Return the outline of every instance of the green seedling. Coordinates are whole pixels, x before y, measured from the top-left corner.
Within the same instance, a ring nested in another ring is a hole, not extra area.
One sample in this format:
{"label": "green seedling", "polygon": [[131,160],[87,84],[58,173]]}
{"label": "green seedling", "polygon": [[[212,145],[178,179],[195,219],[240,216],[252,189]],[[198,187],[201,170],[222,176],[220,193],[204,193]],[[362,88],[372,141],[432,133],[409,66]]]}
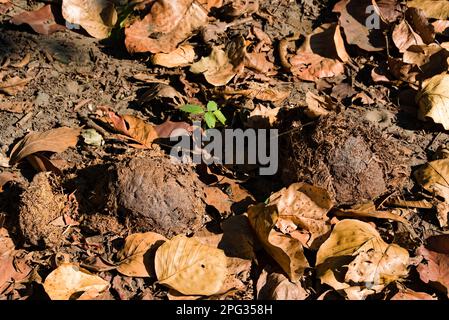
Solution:
{"label": "green seedling", "polygon": [[226,124],[227,119],[220,110],[217,103],[213,101],[209,101],[206,108],[199,105],[191,104],[184,105],[180,110],[187,113],[191,115],[202,115],[207,127],[211,129],[216,127],[217,121],[224,125]]}

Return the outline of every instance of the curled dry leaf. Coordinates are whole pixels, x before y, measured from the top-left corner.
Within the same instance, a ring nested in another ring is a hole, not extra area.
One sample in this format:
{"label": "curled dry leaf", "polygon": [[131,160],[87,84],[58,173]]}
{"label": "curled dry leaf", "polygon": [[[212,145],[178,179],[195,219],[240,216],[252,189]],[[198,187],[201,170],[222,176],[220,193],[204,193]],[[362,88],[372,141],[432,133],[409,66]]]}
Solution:
{"label": "curled dry leaf", "polygon": [[208,20],[208,11],[200,4],[196,1],[192,0],[156,0],[152,6],[150,13],[145,16],[141,21],[137,21],[125,29],[125,44],[129,52],[134,53],[141,52],[162,53],[169,53],[175,50],[179,44],[191,36],[194,31],[207,24]]}
{"label": "curled dry leaf", "polygon": [[422,256],[425,260],[416,268],[418,272],[422,281],[428,283],[432,285],[437,289],[441,291],[449,296],[449,254],[443,254],[434,252],[429,250],[424,247],[420,247],[417,251],[417,254]]}
{"label": "curled dry leaf", "polygon": [[385,23],[392,23],[394,22],[403,15],[400,4],[395,0],[372,0],[372,3],[374,7],[375,11],[381,18]]}
{"label": "curled dry leaf", "polygon": [[55,32],[60,31],[65,29],[65,27],[61,25],[56,24],[51,8],[51,5],[46,5],[41,8],[35,11],[28,12],[24,12],[15,16],[11,19],[11,23],[16,25],[27,24],[37,33],[45,35],[49,35]]}
{"label": "curled dry leaf", "polygon": [[449,2],[445,0],[410,0],[406,2],[408,7],[417,8],[423,10],[426,17],[429,18],[440,19],[445,20],[449,19]]}
{"label": "curled dry leaf", "polygon": [[120,262],[116,270],[127,276],[134,277],[150,277],[154,276],[154,255],[158,247],[168,240],[162,235],[152,232],[148,232],[146,233],[138,233],[130,235],[126,238],[124,248],[118,252],[117,257]]}
{"label": "curled dry leaf", "polygon": [[332,111],[335,110],[336,106],[334,102],[331,97],[326,95],[320,96],[315,94],[310,91],[306,92],[306,101],[307,107],[305,113],[309,118],[315,119],[321,116],[324,116],[328,114]]}
{"label": "curled dry leaf", "polygon": [[303,244],[306,248],[316,249],[322,244],[323,239],[330,230],[330,224],[327,214],[333,206],[333,202],[326,190],[303,183],[296,183],[272,195],[269,199],[269,205],[276,206],[279,217],[276,227],[283,233],[288,233],[295,232],[295,236],[304,235],[299,239],[304,239]]}
{"label": "curled dry leaf", "polygon": [[274,259],[280,266],[288,276],[291,281],[298,282],[303,275],[306,268],[310,266],[304,254],[302,244],[299,240],[287,234],[285,234],[275,229],[276,225],[279,220],[279,215],[276,209],[276,206],[265,206],[263,203],[255,206],[250,207],[248,211],[248,216],[252,227],[255,231],[257,236],[265,249]]}
{"label": "curled dry leaf", "polygon": [[449,159],[443,159],[430,162],[420,168],[414,173],[417,181],[424,189],[443,198],[444,202],[437,203],[437,211],[438,217],[441,227],[445,227],[448,226],[449,202]]}
{"label": "curled dry leaf", "polygon": [[253,128],[268,128],[274,125],[278,120],[278,115],[281,109],[280,107],[276,108],[269,108],[262,105],[258,105],[250,114],[246,123],[247,126]]}
{"label": "curled dry leaf", "polygon": [[17,180],[17,176],[13,173],[7,172],[3,172],[1,173],[0,174],[0,192],[4,191],[3,190],[3,186],[7,184],[9,182],[15,181]]}
{"label": "curled dry leaf", "polygon": [[300,282],[296,283],[291,282],[284,274],[277,272],[273,272],[269,273],[265,268],[257,281],[257,300],[305,300],[309,296],[309,292],[305,290]]}
{"label": "curled dry leaf", "polygon": [[366,22],[367,22],[369,15],[366,11],[368,7],[372,5],[372,0],[342,0],[336,4],[333,11],[340,14],[339,22],[344,31],[347,40],[349,44],[356,45],[360,48],[369,52],[378,51],[382,51],[385,47],[385,40],[381,30],[374,28],[369,28]]}
{"label": "curled dry leaf", "polygon": [[95,298],[105,291],[109,289],[110,283],[97,276],[90,274],[87,270],[80,268],[77,264],[69,263],[64,263],[49,274],[45,280],[43,286],[46,292],[52,300],[68,300],[81,298],[86,299],[93,299]]}
{"label": "curled dry leaf", "polygon": [[193,73],[202,73],[207,81],[211,84],[215,86],[222,86],[227,84],[237,73],[235,67],[231,62],[228,56],[228,53],[222,49],[217,47],[213,47],[210,55],[202,58],[191,66],[190,71]]}
{"label": "curled dry leaf", "polygon": [[108,37],[118,18],[115,7],[112,1],[108,0],[63,0],[62,5],[62,16],[70,23],[79,25],[85,29],[90,35],[98,39],[104,39]]}
{"label": "curled dry leaf", "polygon": [[[349,299],[363,300],[369,295],[381,291],[386,285],[408,275],[407,267],[409,263],[409,254],[406,250],[394,244],[388,244],[384,242],[374,227],[369,224],[356,220],[344,220],[336,224],[330,236],[320,248],[317,254],[317,274],[322,283],[328,284],[336,290],[344,292]],[[346,273],[341,269],[347,265]]]}
{"label": "curled dry leaf", "polygon": [[195,51],[193,46],[189,44],[179,45],[179,47],[173,51],[169,53],[158,53],[153,56],[151,60],[153,64],[169,68],[184,67],[189,65],[193,63],[195,59],[196,55]]}
{"label": "curled dry leaf", "polygon": [[65,127],[55,129],[40,133],[33,132],[29,134],[14,146],[10,156],[10,164],[14,164],[28,156],[29,156],[38,152],[46,151],[59,153],[64,151],[70,147],[75,147],[77,143],[80,132],[80,129],[76,129]]}
{"label": "curled dry leaf", "polygon": [[169,241],[160,246],[156,252],[155,261],[155,269],[158,282],[186,295],[201,295],[208,296],[213,295],[219,292],[227,275],[227,258],[222,250],[203,245],[195,239],[186,237],[182,235],[178,235]]}
{"label": "curled dry leaf", "polygon": [[400,24],[395,27],[393,32],[392,37],[394,43],[401,53],[405,52],[410,46],[415,45],[420,45],[425,44],[419,34],[414,31],[409,23],[404,19]]}
{"label": "curled dry leaf", "polygon": [[419,119],[424,120],[430,118],[436,123],[442,124],[445,129],[449,130],[449,74],[442,74],[434,77],[425,82],[422,90],[417,93],[416,100],[420,108],[419,111]]}
{"label": "curled dry leaf", "polygon": [[308,36],[303,44],[299,49],[296,55],[290,59],[291,71],[293,74],[301,79],[309,81],[314,81],[321,78],[333,77],[341,74],[345,71],[343,62],[348,62],[350,58],[346,51],[343,39],[341,35],[340,28],[337,24],[325,24],[316,29]]}

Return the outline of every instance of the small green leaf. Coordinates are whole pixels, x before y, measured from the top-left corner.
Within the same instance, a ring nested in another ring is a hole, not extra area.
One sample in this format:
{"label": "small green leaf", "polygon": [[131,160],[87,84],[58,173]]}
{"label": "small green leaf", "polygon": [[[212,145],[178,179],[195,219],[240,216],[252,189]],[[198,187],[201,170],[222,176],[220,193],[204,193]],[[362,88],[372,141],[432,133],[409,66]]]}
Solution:
{"label": "small green leaf", "polygon": [[226,118],[220,110],[217,110],[213,112],[213,113],[218,120],[224,125],[225,125],[227,120]]}
{"label": "small green leaf", "polygon": [[204,112],[204,108],[198,105],[191,104],[187,104],[180,108],[181,111],[194,115],[203,114]]}
{"label": "small green leaf", "polygon": [[209,129],[210,128],[215,128],[216,123],[216,119],[215,115],[211,112],[206,112],[204,116],[204,119]]}
{"label": "small green leaf", "polygon": [[207,111],[212,112],[216,111],[218,110],[218,106],[216,102],[212,101],[209,101],[207,105]]}

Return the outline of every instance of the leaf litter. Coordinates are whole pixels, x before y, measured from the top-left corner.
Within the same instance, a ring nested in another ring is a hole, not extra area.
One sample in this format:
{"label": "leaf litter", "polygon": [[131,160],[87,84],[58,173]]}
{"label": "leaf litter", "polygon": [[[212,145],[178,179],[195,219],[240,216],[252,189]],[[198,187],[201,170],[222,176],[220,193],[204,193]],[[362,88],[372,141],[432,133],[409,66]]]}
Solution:
{"label": "leaf litter", "polygon": [[[449,29],[447,1],[324,1],[316,6],[283,0],[263,1],[191,0],[163,1],[65,0],[53,3],[17,1],[17,6],[0,1],[1,22],[4,31],[0,36],[0,266],[0,299],[42,298],[41,284],[50,299],[269,299],[289,300],[326,299],[336,294],[345,299],[447,300],[448,225],[447,96],[449,61]],[[172,134],[195,140],[193,120],[211,125],[204,108],[213,102],[221,120],[213,123],[218,129],[279,129],[279,174],[272,177],[258,176],[253,166],[175,164],[170,157]],[[69,257],[55,266],[50,255]],[[197,106],[202,112],[185,112],[187,106]],[[372,29],[367,22],[379,25]]]}

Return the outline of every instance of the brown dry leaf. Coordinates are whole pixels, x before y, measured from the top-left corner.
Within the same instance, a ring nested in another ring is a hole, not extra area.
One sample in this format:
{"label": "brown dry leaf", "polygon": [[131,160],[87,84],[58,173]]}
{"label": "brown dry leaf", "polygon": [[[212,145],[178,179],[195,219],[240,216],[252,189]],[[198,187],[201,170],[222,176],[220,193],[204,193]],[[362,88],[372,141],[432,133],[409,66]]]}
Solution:
{"label": "brown dry leaf", "polygon": [[407,21],[403,20],[400,24],[395,27],[393,32],[392,37],[394,43],[401,53],[404,53],[410,46],[415,45],[420,45],[424,44],[423,39],[415,32]]}
{"label": "brown dry leaf", "polygon": [[93,299],[99,296],[99,295],[110,288],[109,282],[108,282],[97,276],[91,274],[86,270],[73,263],[64,263],[48,275],[44,281],[43,286],[46,292],[52,300],[70,300],[82,298],[82,299],[87,300]]}
{"label": "brown dry leaf", "polygon": [[414,31],[420,36],[425,44],[430,44],[435,42],[435,36],[436,34],[434,26],[429,22],[424,13],[421,9],[413,8],[409,8],[405,14],[406,19],[411,26]]}
{"label": "brown dry leaf", "polygon": [[286,234],[295,231],[305,235],[306,241],[302,242],[304,246],[311,249],[318,249],[324,240],[323,238],[329,233],[331,228],[327,214],[333,206],[333,202],[326,190],[303,183],[296,183],[274,194],[269,198],[268,203],[271,206],[276,206],[279,217],[276,226],[281,232]]}
{"label": "brown dry leaf", "polygon": [[406,219],[396,214],[391,211],[378,211],[374,203],[372,202],[356,205],[349,209],[342,209],[335,212],[335,215],[341,217],[364,218],[369,218],[386,219],[400,222],[406,224],[410,224]]}
{"label": "brown dry leaf", "polygon": [[128,236],[125,241],[124,248],[118,252],[117,257],[120,261],[117,270],[124,275],[131,277],[150,277],[154,276],[154,254],[158,247],[168,240],[163,236],[153,232],[149,232],[145,233],[137,233]]}
{"label": "brown dry leaf", "polygon": [[[0,192],[3,192],[3,186],[7,184],[9,182],[15,181],[17,180],[17,176],[13,173],[7,172],[4,172],[0,173]],[[0,236],[1,238],[1,233]],[[1,249],[1,245],[0,247]]]}
{"label": "brown dry leaf", "polygon": [[416,100],[420,108],[418,117],[422,120],[428,118],[432,119],[436,123],[441,123],[446,130],[449,130],[449,74],[442,74],[431,78],[423,84],[423,89],[417,93]]}
{"label": "brown dry leaf", "polygon": [[191,36],[194,31],[207,24],[208,20],[208,12],[204,6],[193,0],[156,0],[152,6],[150,13],[145,16],[141,21],[137,21],[125,29],[125,44],[129,52],[134,53],[141,52],[162,53],[169,53],[175,50],[179,44]]}
{"label": "brown dry leaf", "polygon": [[173,51],[169,53],[158,53],[153,56],[151,60],[153,64],[169,68],[184,67],[189,65],[193,63],[195,59],[196,55],[195,51],[193,46],[189,44],[179,45],[179,47]]}
{"label": "brown dry leaf", "polygon": [[449,296],[449,254],[442,254],[431,251],[422,246],[417,251],[417,255],[420,255],[426,260],[416,267],[422,281],[426,283],[430,284],[442,292]]}
{"label": "brown dry leaf", "polygon": [[221,288],[228,273],[226,256],[222,250],[203,245],[194,238],[188,238],[182,235],[179,235],[160,246],[156,252],[155,261],[155,269],[158,282],[186,295],[201,295],[208,296],[216,294]]}
{"label": "brown dry leaf", "polygon": [[276,106],[280,105],[290,96],[292,89],[288,86],[286,86],[281,83],[275,83],[274,86],[268,86],[264,84],[250,83],[248,89],[242,89],[238,90],[228,87],[227,87],[219,92],[225,96],[244,96],[250,98],[268,102],[272,102]]}
{"label": "brown dry leaf", "polygon": [[80,132],[80,129],[76,129],[65,127],[55,129],[40,133],[33,132],[29,134],[14,146],[10,156],[10,164],[14,164],[26,157],[35,153],[45,151],[54,152],[58,153],[63,152],[70,147],[75,147],[77,143]]}
{"label": "brown dry leaf", "polygon": [[[409,47],[404,53],[403,57],[403,61],[408,64],[412,64],[416,65],[422,69],[425,74],[429,73],[429,69],[438,69],[441,71],[439,73],[443,72],[448,69],[447,57],[449,59],[449,42],[444,42],[446,43],[425,45],[413,46]],[[446,67],[442,61],[436,59],[437,57],[438,53],[442,58],[446,60]],[[431,64],[438,65],[434,67]]]}
{"label": "brown dry leaf", "polygon": [[430,162],[417,170],[414,174],[417,181],[424,189],[443,198],[445,202],[440,202],[437,206],[438,219],[442,228],[448,226],[448,218],[449,210],[448,206],[449,200],[449,159],[443,159]]}
{"label": "brown dry leaf", "polygon": [[388,23],[392,23],[394,22],[403,15],[400,4],[399,4],[397,0],[372,0],[372,3],[374,7],[375,11],[381,18],[384,22]]}
{"label": "brown dry leaf", "polygon": [[337,24],[325,24],[316,29],[308,36],[303,44],[298,50],[296,55],[290,59],[291,68],[291,72],[302,80],[313,81],[323,78],[332,77],[342,74],[344,71],[344,62],[348,62],[350,58],[346,51],[343,39],[341,35],[340,28]]}
{"label": "brown dry leaf", "polygon": [[437,300],[437,298],[423,292],[416,292],[410,289],[403,289],[396,294],[390,299],[393,300],[405,300],[409,301],[412,300]]}
{"label": "brown dry leaf", "polygon": [[309,296],[309,292],[304,288],[300,282],[296,283],[290,282],[288,278],[283,274],[278,272],[274,272],[268,273],[265,267],[257,282],[257,300],[305,300]]}
{"label": "brown dry leaf", "polygon": [[139,118],[129,115],[125,115],[121,116],[116,114],[113,112],[108,112],[108,118],[105,119],[108,123],[112,125],[114,129],[128,137],[145,148],[152,148],[153,141],[159,137],[154,126],[150,124]]}
{"label": "brown dry leaf", "polygon": [[224,215],[228,214],[232,212],[231,207],[233,203],[232,202],[229,198],[229,196],[219,189],[220,188],[210,186],[205,188],[205,196],[206,194],[205,200],[206,204],[216,208],[219,212],[220,214]]}
{"label": "brown dry leaf", "polygon": [[15,248],[15,247],[14,243],[10,237],[8,232],[6,228],[0,227],[0,257],[11,253]]}
{"label": "brown dry leaf", "polygon": [[307,116],[313,119],[315,119],[321,116],[324,116],[335,110],[336,107],[334,102],[330,96],[324,95],[320,96],[315,94],[310,91],[306,92],[306,101],[307,107],[305,111],[304,111]]}
{"label": "brown dry leaf", "polygon": [[79,25],[85,29],[90,35],[98,39],[103,39],[108,38],[111,31],[117,21],[118,17],[113,2],[109,0],[63,0],[62,5],[62,16],[70,23]]}
{"label": "brown dry leaf", "polygon": [[431,18],[445,20],[449,19],[449,2],[446,0],[410,0],[406,2],[408,7],[417,8],[423,10],[426,17]]}
{"label": "brown dry leaf", "polygon": [[304,254],[302,245],[299,240],[289,235],[276,230],[276,225],[280,219],[280,216],[275,205],[269,206],[265,206],[263,203],[255,206],[251,206],[248,210],[248,217],[252,227],[265,249],[274,259],[286,273],[292,282],[298,282],[303,275],[306,268],[310,266]]}
{"label": "brown dry leaf", "polygon": [[14,113],[23,113],[28,111],[32,108],[32,104],[28,102],[0,102],[0,111],[4,111]]}
{"label": "brown dry leaf", "polygon": [[[320,248],[317,254],[317,274],[322,283],[326,283],[338,291],[342,291],[349,299],[363,300],[369,295],[381,291],[386,285],[408,275],[409,254],[406,250],[394,244],[390,245],[384,242],[375,228],[369,224],[356,220],[344,220],[337,223],[330,236]],[[348,266],[345,273],[343,266]]]}
{"label": "brown dry leaf", "polygon": [[280,107],[276,108],[269,108],[262,105],[258,105],[250,114],[246,123],[247,126],[253,128],[268,128],[272,126],[279,120],[278,116],[281,109]]}
{"label": "brown dry leaf", "polygon": [[60,25],[56,24],[51,8],[51,5],[46,5],[41,8],[35,11],[28,12],[24,12],[15,16],[11,19],[11,23],[16,25],[27,24],[37,33],[45,35],[49,35],[53,33],[58,31],[65,30],[65,26]]}
{"label": "brown dry leaf", "polygon": [[0,296],[12,284],[21,282],[26,280],[30,274],[32,269],[28,263],[25,256],[25,252],[22,250],[12,250],[7,252],[0,256]]}
{"label": "brown dry leaf", "polygon": [[234,66],[231,62],[228,56],[228,53],[222,49],[217,47],[213,47],[211,54],[207,57],[203,57],[197,62],[191,65],[190,70],[192,73],[202,73],[207,81],[211,84],[215,86],[223,86],[230,82],[237,72]]}
{"label": "brown dry leaf", "polygon": [[25,89],[25,86],[33,79],[31,78],[25,78],[23,79],[17,76],[15,76],[5,81],[0,81],[0,92],[2,92],[8,95],[14,95],[21,91]]}
{"label": "brown dry leaf", "polygon": [[335,12],[340,13],[339,22],[344,31],[347,40],[349,44],[356,45],[360,48],[369,52],[376,51],[382,51],[385,47],[385,40],[381,30],[370,28],[369,29],[366,23],[368,16],[366,9],[372,4],[372,0],[342,0],[336,4],[333,10]]}

